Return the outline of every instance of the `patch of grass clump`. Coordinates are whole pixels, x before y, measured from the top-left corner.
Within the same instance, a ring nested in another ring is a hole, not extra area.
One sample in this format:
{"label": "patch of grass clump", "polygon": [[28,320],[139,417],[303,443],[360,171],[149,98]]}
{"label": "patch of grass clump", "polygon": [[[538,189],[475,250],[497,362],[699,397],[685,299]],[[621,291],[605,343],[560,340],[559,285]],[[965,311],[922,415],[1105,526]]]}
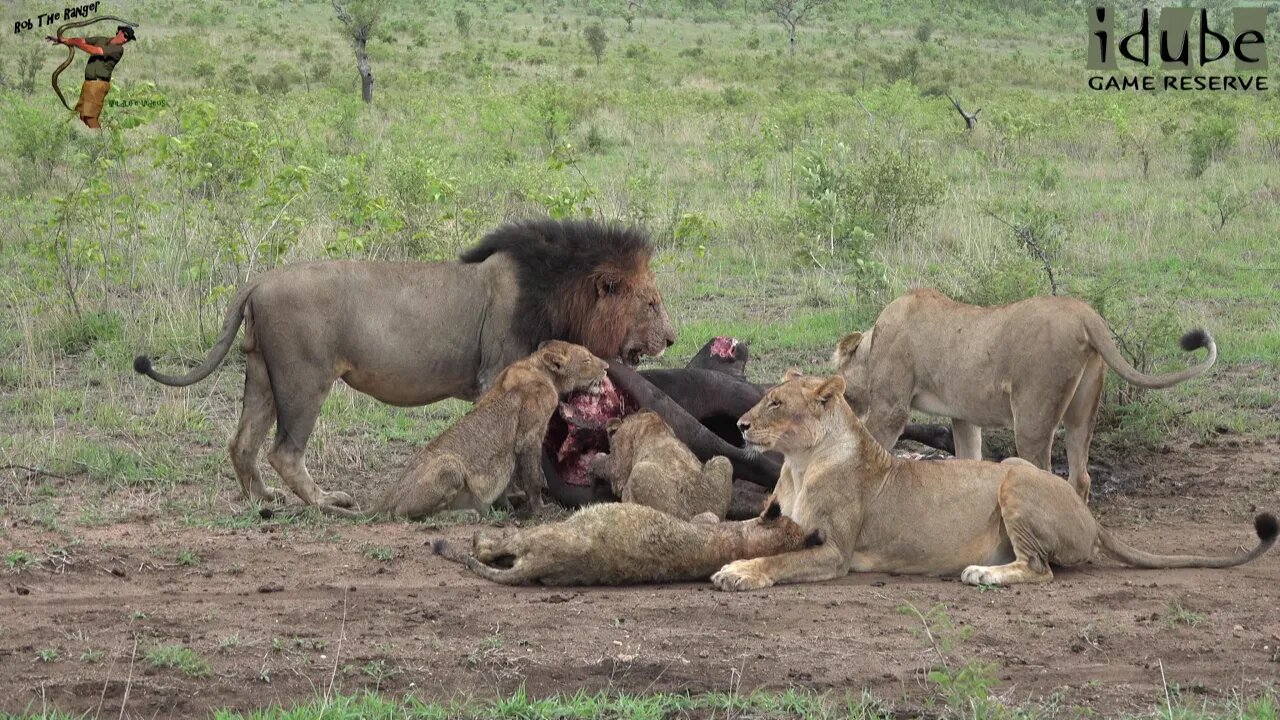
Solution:
{"label": "patch of grass clump", "polygon": [[188,677],[197,678],[207,677],[211,672],[209,664],[191,649],[179,644],[163,644],[155,646],[147,651],[145,659],[153,668],[176,669]]}

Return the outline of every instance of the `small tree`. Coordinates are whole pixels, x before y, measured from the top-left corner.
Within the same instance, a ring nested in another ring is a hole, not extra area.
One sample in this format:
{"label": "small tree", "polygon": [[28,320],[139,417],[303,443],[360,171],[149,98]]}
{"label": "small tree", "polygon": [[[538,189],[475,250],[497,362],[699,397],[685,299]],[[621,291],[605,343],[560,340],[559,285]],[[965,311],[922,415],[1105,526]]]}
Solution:
{"label": "small tree", "polygon": [[797,28],[812,11],[830,3],[832,0],[764,0],[764,9],[776,17],[788,31],[790,44],[790,54],[795,55],[797,44]]}
{"label": "small tree", "polygon": [[454,19],[456,27],[460,37],[465,40],[469,38],[471,26],[471,17],[469,13],[462,9],[458,9],[455,13]]}
{"label": "small tree", "polygon": [[37,46],[32,46],[26,54],[20,54],[17,65],[18,87],[24,94],[29,95],[34,92],[36,81],[36,76],[41,67],[42,56],[41,49]]}
{"label": "small tree", "polygon": [[927,18],[917,26],[914,34],[915,38],[918,42],[923,44],[927,43],[931,40],[934,28],[933,19]]}
{"label": "small tree", "polygon": [[596,59],[598,65],[600,64],[609,39],[605,32],[604,28],[598,23],[593,23],[584,29],[584,37]]}
{"label": "small tree", "polygon": [[367,47],[368,40],[373,36],[375,28],[387,7],[387,0],[331,0],[338,18],[342,23],[351,39],[361,80],[362,99],[367,103],[372,103],[374,82]]}

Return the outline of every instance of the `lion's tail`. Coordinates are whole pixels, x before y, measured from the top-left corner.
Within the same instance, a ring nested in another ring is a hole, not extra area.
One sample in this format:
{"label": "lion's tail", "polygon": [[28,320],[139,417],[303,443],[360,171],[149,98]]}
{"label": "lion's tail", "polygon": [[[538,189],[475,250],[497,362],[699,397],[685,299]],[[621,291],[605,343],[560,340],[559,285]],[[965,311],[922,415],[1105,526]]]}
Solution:
{"label": "lion's tail", "polygon": [[213,372],[224,360],[234,340],[244,315],[244,308],[257,284],[257,280],[247,283],[238,290],[227,309],[221,334],[200,365],[185,375],[175,376],[160,373],[154,369],[150,357],[143,355],[135,357],[133,365],[135,371],[163,384],[176,387],[188,386],[202,380]]}
{"label": "lion's tail", "polygon": [[1254,523],[1259,542],[1251,551],[1230,556],[1217,557],[1186,555],[1160,555],[1138,550],[1121,541],[1105,528],[1099,527],[1099,537],[1102,547],[1108,554],[1133,567],[1153,569],[1178,568],[1224,568],[1236,566],[1253,561],[1265,553],[1275,544],[1280,527],[1275,516],[1269,513],[1261,513],[1256,516]]}
{"label": "lion's tail", "polygon": [[1191,330],[1182,336],[1179,343],[1184,351],[1190,352],[1200,348],[1207,348],[1208,354],[1203,362],[1178,372],[1161,375],[1150,375],[1139,371],[1126,361],[1119,351],[1104,320],[1095,313],[1091,313],[1084,326],[1090,342],[1101,355],[1108,366],[1130,384],[1144,388],[1155,389],[1167,388],[1204,373],[1215,363],[1217,356],[1216,343],[1210,334],[1202,329]]}
{"label": "lion's tail", "polygon": [[466,565],[467,559],[472,555],[470,543],[460,543],[460,542],[443,538],[438,538],[432,542],[432,549],[434,553],[449,561]]}

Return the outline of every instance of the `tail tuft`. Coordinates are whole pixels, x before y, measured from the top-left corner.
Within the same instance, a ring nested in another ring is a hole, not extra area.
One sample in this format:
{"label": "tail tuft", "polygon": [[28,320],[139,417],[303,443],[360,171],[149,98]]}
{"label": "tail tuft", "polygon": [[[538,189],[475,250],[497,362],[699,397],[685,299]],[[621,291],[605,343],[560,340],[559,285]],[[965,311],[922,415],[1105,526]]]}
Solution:
{"label": "tail tuft", "polygon": [[438,538],[431,542],[433,553],[437,555],[445,555],[447,551],[448,545],[446,540],[442,538]]}
{"label": "tail tuft", "polygon": [[1254,522],[1257,535],[1263,543],[1272,543],[1280,532],[1280,524],[1275,516],[1270,513],[1263,513],[1257,515]]}
{"label": "tail tuft", "polygon": [[1188,332],[1182,336],[1179,342],[1182,349],[1189,352],[1202,348],[1208,347],[1212,341],[1208,333],[1203,329],[1195,329]]}
{"label": "tail tuft", "polygon": [[133,364],[133,368],[138,374],[149,375],[152,371],[152,363],[150,357],[143,355],[139,355],[134,358]]}

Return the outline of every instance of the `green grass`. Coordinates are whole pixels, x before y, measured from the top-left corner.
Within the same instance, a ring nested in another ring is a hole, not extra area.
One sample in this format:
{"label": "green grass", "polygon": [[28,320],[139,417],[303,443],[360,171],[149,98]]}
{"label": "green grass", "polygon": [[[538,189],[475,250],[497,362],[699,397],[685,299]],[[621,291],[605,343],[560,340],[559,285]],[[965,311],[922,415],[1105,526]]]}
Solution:
{"label": "green grass", "polygon": [[[373,692],[317,698],[295,704],[269,706],[247,713],[225,710],[213,711],[214,720],[278,720],[382,718],[403,718],[407,720],[483,719],[562,720],[606,718],[612,720],[670,720],[736,717],[760,720],[873,720],[881,718],[939,717],[935,708],[891,704],[864,693],[818,693],[801,689],[753,692],[748,694],[724,693],[698,694],[558,694],[540,698],[529,696],[522,687],[510,696],[488,700],[459,700],[443,703],[428,701],[412,696],[397,697]],[[1111,715],[1120,720],[1160,717],[1169,720],[1275,720],[1277,704],[1273,693],[1214,702],[1180,698],[1175,687],[1170,689],[1170,697],[1153,700],[1149,711]],[[983,717],[1019,720],[1073,715],[1072,710],[1049,702],[1045,704],[995,705]],[[53,711],[46,713],[8,714],[0,712],[0,720],[68,720],[79,716]]]}
{"label": "green grass", "polygon": [[1207,618],[1205,613],[1191,610],[1184,607],[1180,601],[1175,600],[1169,602],[1166,606],[1166,624],[1170,627],[1181,625],[1196,627],[1205,623]]}
{"label": "green grass", "polygon": [[4,556],[4,564],[6,569],[10,572],[19,572],[31,568],[36,567],[40,564],[40,560],[27,551],[18,549],[7,552]]}
{"label": "green grass", "polygon": [[188,677],[195,678],[207,677],[211,672],[209,663],[192,650],[182,645],[174,644],[160,644],[149,649],[145,655],[146,662],[153,668],[175,669]]}
{"label": "green grass", "polygon": [[[572,719],[607,718],[646,720],[691,718],[738,717],[765,720],[797,719],[816,720],[933,717],[935,710],[898,708],[865,694],[817,693],[803,690],[761,691],[748,694],[658,694],[648,695],[580,693],[533,699],[522,688],[509,697],[492,700],[437,704],[412,697],[396,698],[374,693],[342,695],[327,700],[319,699],[293,706],[264,709],[248,715],[226,711],[215,712],[216,720],[229,720],[252,717],[256,720],[288,720],[323,717],[338,720],[346,718],[391,717],[419,719],[470,718]],[[1165,707],[1163,698],[1147,712],[1112,716],[1119,718],[1143,718],[1155,716],[1184,720],[1208,720],[1216,718],[1238,718],[1248,720],[1270,720],[1276,717],[1275,696],[1268,694],[1256,698],[1218,703],[1181,703]],[[1027,705],[1011,707],[998,706],[988,717],[1018,719],[1050,717],[1063,709],[1050,706]]]}

